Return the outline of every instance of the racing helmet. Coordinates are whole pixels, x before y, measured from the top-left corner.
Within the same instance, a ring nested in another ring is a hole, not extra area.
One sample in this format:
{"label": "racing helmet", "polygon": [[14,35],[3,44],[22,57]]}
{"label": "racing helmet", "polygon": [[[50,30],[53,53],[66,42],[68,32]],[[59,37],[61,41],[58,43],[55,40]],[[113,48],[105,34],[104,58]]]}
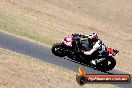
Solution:
{"label": "racing helmet", "polygon": [[98,36],[97,33],[91,33],[88,37],[89,40],[93,41],[93,42],[98,40]]}

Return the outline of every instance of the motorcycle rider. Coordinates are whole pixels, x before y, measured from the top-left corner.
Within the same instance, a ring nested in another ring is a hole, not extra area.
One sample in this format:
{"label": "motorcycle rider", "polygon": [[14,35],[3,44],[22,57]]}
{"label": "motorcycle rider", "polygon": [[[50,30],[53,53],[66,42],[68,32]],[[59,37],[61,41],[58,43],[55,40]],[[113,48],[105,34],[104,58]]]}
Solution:
{"label": "motorcycle rider", "polygon": [[[87,39],[88,41],[86,42],[90,43],[88,44],[92,46],[92,48],[90,50],[86,51],[85,51],[82,53],[88,56],[91,55],[96,51],[98,51],[100,57],[102,54],[102,53],[106,52],[106,47],[98,37],[99,36],[95,33],[91,33],[90,35],[82,35],[88,38]],[[92,60],[91,63],[93,65],[95,65],[103,60],[104,59],[94,59],[96,60]],[[82,39],[83,41],[83,38]],[[89,47],[89,46],[88,45],[88,47]]]}

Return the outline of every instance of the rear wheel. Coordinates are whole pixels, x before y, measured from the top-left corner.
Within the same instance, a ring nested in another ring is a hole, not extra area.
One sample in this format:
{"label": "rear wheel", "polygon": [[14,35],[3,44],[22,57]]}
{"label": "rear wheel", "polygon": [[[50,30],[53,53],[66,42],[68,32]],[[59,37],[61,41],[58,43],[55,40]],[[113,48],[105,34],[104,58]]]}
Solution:
{"label": "rear wheel", "polygon": [[51,51],[52,49],[52,53],[56,56],[63,57],[65,56],[65,51],[64,53],[65,49],[63,45],[60,44],[62,43],[57,43],[53,45]]}

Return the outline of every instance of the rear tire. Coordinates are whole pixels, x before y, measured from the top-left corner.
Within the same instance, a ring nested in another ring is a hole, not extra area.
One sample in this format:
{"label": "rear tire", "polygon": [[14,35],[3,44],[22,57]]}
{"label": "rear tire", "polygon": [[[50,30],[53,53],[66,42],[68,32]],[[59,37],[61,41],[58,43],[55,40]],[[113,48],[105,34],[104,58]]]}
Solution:
{"label": "rear tire", "polygon": [[64,47],[61,43],[57,43],[53,45],[51,49],[52,53],[56,56],[63,57],[65,56]]}

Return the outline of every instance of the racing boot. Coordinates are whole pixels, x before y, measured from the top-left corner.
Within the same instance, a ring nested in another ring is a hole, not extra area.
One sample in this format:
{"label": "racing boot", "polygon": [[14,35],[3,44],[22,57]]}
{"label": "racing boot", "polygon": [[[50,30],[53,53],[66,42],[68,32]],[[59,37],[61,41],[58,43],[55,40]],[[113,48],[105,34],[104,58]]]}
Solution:
{"label": "racing boot", "polygon": [[99,63],[103,61],[105,59],[103,58],[99,59],[96,59],[91,61],[90,64],[94,67]]}

